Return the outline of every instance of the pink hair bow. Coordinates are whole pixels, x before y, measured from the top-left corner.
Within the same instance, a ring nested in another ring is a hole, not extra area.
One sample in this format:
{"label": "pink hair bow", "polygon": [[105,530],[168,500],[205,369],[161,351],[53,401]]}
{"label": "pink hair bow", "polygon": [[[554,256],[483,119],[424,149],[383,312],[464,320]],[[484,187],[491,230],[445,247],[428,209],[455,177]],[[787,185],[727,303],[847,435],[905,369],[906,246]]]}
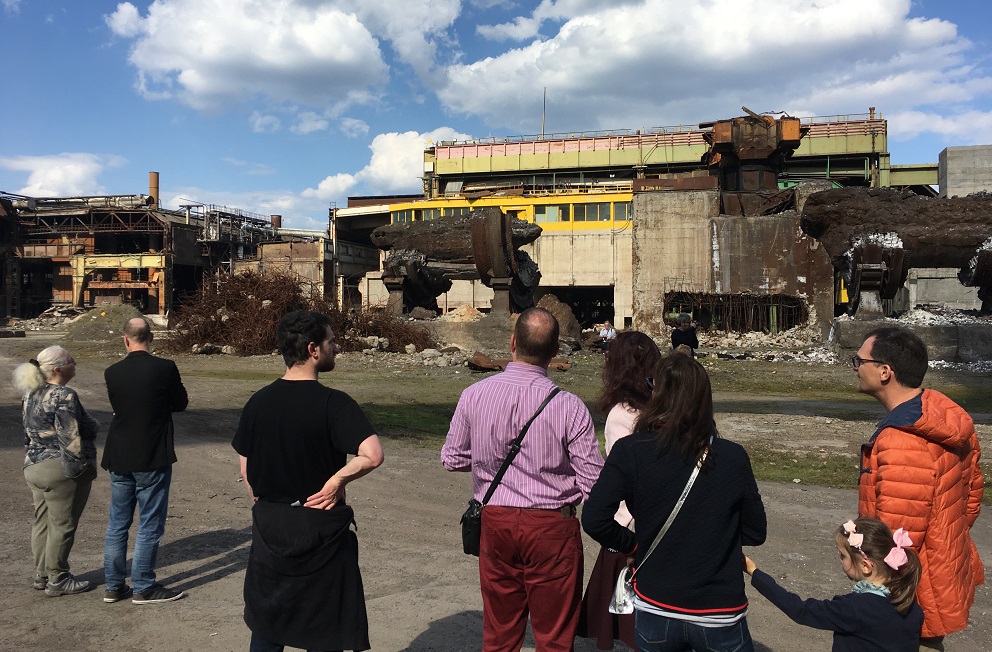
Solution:
{"label": "pink hair bow", "polygon": [[893,539],[895,545],[890,551],[884,559],[885,563],[893,569],[897,570],[909,560],[903,547],[913,546],[913,542],[903,528],[899,528],[894,532]]}
{"label": "pink hair bow", "polygon": [[856,532],[856,525],[853,520],[849,520],[843,524],[844,531],[848,536],[847,540],[849,545],[860,550],[863,543],[864,535]]}

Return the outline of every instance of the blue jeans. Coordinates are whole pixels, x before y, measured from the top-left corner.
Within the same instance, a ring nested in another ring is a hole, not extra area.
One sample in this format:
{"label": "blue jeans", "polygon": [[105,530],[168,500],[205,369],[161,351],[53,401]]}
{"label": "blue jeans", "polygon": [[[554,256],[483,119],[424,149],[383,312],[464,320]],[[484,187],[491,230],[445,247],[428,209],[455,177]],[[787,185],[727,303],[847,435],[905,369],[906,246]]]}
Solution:
{"label": "blue jeans", "polygon": [[703,627],[693,623],[665,617],[635,609],[635,627],[637,644],[640,652],[681,652],[685,651],[706,652],[753,652],[755,648],[745,619],[727,627]]}
{"label": "blue jeans", "polygon": [[119,474],[110,471],[111,496],[110,511],[105,543],[105,580],[107,590],[118,590],[125,585],[128,531],[133,521],[136,505],[140,514],[132,561],[131,576],[135,593],[145,591],[156,584],[155,567],[159,543],[164,533],[173,466],[169,465],[156,470]]}

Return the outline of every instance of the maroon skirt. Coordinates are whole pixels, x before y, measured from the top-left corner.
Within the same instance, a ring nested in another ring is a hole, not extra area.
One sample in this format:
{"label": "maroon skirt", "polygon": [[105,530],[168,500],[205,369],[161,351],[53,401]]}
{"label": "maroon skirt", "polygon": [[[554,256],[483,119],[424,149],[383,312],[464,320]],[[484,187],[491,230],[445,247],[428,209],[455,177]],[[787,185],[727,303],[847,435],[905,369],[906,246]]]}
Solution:
{"label": "maroon skirt", "polygon": [[581,607],[578,635],[584,638],[595,638],[598,650],[613,650],[615,640],[619,640],[636,651],[634,619],[634,614],[615,615],[609,612],[608,608],[612,598],[618,576],[627,563],[627,557],[621,553],[613,552],[605,548],[601,548],[587,586]]}

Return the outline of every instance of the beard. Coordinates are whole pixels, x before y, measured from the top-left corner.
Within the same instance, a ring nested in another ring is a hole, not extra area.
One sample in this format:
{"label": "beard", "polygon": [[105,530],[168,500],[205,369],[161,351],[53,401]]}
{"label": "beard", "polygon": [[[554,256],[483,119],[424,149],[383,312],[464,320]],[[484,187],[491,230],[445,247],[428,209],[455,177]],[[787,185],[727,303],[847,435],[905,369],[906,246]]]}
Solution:
{"label": "beard", "polygon": [[335,367],[335,357],[330,357],[321,360],[317,367],[317,373],[324,373],[332,371]]}

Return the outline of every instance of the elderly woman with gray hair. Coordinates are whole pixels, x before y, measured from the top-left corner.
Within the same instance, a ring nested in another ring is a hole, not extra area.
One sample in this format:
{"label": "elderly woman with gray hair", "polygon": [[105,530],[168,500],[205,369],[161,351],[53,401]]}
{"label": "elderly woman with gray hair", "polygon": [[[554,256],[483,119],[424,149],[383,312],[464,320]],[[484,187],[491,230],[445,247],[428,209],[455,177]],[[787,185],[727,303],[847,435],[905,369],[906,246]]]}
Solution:
{"label": "elderly woman with gray hair", "polygon": [[22,412],[26,452],[24,464],[24,477],[32,493],[35,512],[31,541],[36,571],[33,587],[52,597],[82,593],[90,588],[90,582],[78,580],[69,572],[68,557],[72,548],[78,522],[89,496],[92,482],[96,477],[96,453],[95,438],[100,426],[83,408],[75,391],[65,386],[76,374],[76,362],[67,350],[59,346],[50,346],[39,353],[37,358],[18,366],[13,373],[13,383],[22,396]]}

